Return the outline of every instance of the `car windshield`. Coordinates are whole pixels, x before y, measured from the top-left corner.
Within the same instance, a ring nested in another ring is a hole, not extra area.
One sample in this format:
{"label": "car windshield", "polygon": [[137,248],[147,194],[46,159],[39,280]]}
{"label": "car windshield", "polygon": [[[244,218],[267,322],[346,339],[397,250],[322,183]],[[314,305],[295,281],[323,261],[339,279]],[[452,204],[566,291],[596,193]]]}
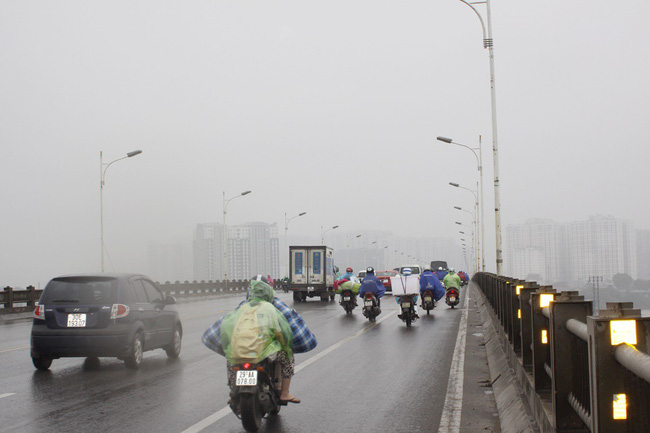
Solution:
{"label": "car windshield", "polygon": [[70,303],[87,305],[90,304],[113,304],[117,302],[117,279],[108,277],[65,277],[53,279],[49,282],[45,289],[40,304]]}
{"label": "car windshield", "polygon": [[394,271],[381,271],[377,273],[377,277],[389,277],[396,276],[398,272]]}

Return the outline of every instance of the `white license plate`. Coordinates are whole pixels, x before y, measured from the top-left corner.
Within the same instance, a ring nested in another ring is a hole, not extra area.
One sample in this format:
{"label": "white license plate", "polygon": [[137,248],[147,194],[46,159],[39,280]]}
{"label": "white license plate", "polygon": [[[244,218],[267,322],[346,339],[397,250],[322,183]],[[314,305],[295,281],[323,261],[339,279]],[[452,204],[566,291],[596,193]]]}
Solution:
{"label": "white license plate", "polygon": [[342,300],[346,301],[350,301],[351,298],[348,296],[346,296],[342,298],[344,299]]}
{"label": "white license plate", "polygon": [[236,386],[253,386],[257,385],[257,370],[238,370],[236,376]]}
{"label": "white license plate", "polygon": [[372,301],[365,301],[364,305],[368,307],[372,307],[373,303]]}
{"label": "white license plate", "polygon": [[410,302],[403,302],[402,305],[403,308],[410,308],[411,305]]}
{"label": "white license plate", "polygon": [[85,327],[86,325],[86,314],[82,314],[76,313],[74,314],[69,314],[68,317],[67,323],[67,327]]}
{"label": "white license plate", "polygon": [[426,302],[431,302],[432,300],[432,298],[430,297],[425,297],[424,300]]}
{"label": "white license plate", "polygon": [[307,289],[308,292],[310,292],[314,291],[314,287],[312,286],[308,286]]}
{"label": "white license plate", "polygon": [[455,302],[456,298],[452,296],[451,298],[450,296],[450,302]]}

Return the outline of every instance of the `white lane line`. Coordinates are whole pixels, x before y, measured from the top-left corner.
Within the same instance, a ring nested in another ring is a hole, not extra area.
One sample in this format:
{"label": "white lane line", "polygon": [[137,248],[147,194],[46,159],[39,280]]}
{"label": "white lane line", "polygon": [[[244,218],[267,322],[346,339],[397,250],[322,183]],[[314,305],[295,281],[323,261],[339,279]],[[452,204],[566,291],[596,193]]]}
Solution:
{"label": "white lane line", "polygon": [[451,365],[447,388],[447,392],[438,433],[458,433],[460,430],[460,424],[462,411],[463,395],[464,367],[465,351],[467,328],[469,289],[469,285],[466,290],[461,320]]}
{"label": "white lane line", "polygon": [[0,394],[0,398],[3,398],[11,396],[17,394],[15,393],[3,393],[5,394]]}
{"label": "white lane line", "polygon": [[[294,373],[297,373],[308,366],[312,364],[326,355],[339,348],[348,342],[376,326],[393,315],[397,311],[392,311],[382,318],[352,335],[342,340],[331,346],[322,352],[297,365],[294,370]],[[215,423],[232,412],[228,405],[222,409],[209,416],[183,431],[182,433],[197,433]]]}
{"label": "white lane line", "polygon": [[0,353],[5,353],[13,351],[21,350],[30,348],[30,346],[29,345],[25,346],[18,347],[2,350],[0,350]]}

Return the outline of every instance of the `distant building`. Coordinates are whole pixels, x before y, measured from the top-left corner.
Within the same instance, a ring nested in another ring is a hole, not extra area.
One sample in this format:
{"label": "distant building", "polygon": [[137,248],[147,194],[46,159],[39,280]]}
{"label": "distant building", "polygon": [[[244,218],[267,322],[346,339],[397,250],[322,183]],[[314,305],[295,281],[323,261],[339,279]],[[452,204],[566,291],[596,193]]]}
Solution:
{"label": "distant building", "polygon": [[608,216],[592,216],[586,221],[579,221],[562,224],[548,220],[532,219],[523,224],[509,225],[506,230],[505,257],[506,274],[511,277],[525,279],[530,275],[538,275],[543,283],[569,282],[582,285],[591,276],[601,276],[608,282],[616,273],[625,273],[635,278],[637,271],[637,252],[633,226],[631,222]]}
{"label": "distant building", "polygon": [[277,224],[268,224],[260,222],[256,222],[228,227],[227,247],[227,256],[223,255],[224,235],[223,225],[219,223],[198,224],[195,231],[194,242],[194,280],[222,280],[225,274],[224,269],[228,269],[227,275],[229,280],[247,279],[256,274],[270,275],[276,279],[279,275],[279,243],[277,231]]}
{"label": "distant building", "polygon": [[162,283],[168,281],[173,282],[183,280],[189,276],[185,270],[182,244],[178,243],[172,243],[168,244],[161,244],[149,245],[148,252],[148,275],[153,279]]}
{"label": "distant building", "polygon": [[636,230],[636,242],[637,264],[637,279],[650,279],[650,230]]}

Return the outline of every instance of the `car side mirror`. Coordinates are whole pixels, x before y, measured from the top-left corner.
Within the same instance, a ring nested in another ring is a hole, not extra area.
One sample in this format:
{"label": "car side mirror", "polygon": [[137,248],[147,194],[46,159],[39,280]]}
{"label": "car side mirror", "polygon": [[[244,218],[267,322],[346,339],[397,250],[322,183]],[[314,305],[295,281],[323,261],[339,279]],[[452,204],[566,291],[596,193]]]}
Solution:
{"label": "car side mirror", "polygon": [[165,297],[164,304],[169,305],[177,304],[176,303],[176,298],[173,296],[169,295]]}

